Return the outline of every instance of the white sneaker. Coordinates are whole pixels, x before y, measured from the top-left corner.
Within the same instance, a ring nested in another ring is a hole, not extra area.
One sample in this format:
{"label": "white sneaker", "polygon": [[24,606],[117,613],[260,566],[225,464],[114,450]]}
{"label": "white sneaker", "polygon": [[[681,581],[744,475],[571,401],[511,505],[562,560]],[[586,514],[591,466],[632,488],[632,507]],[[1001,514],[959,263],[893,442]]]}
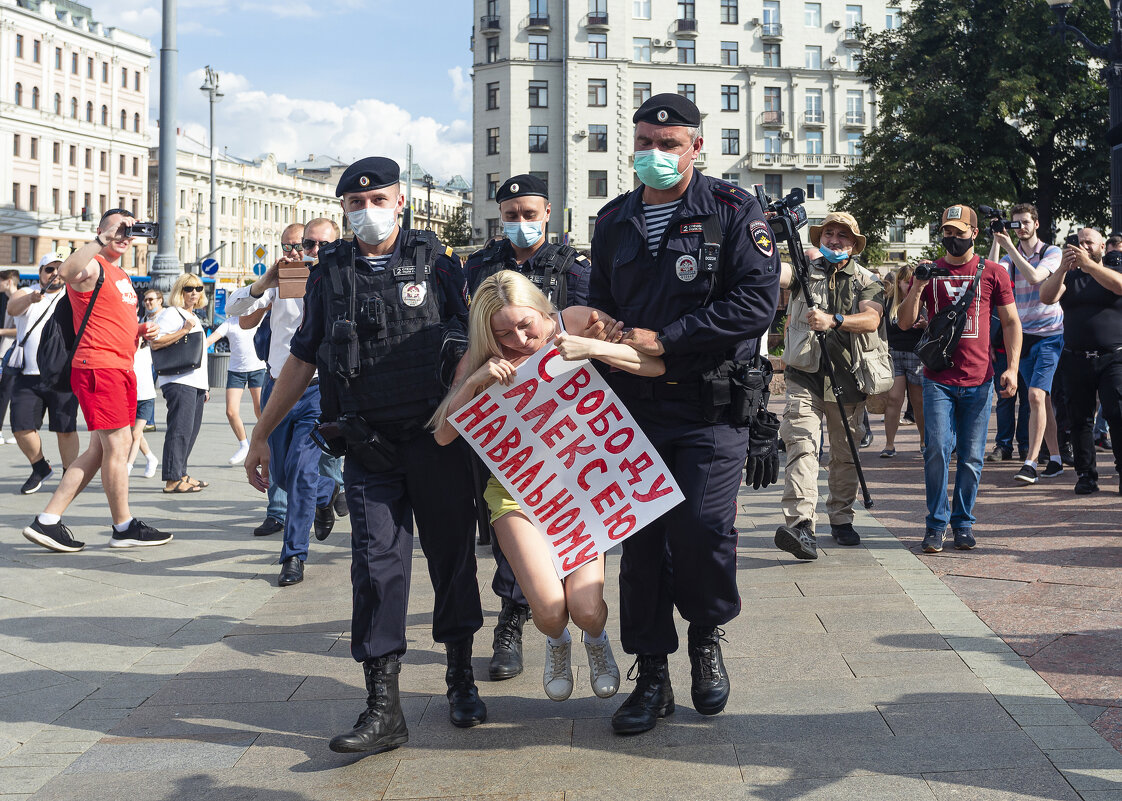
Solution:
{"label": "white sneaker", "polygon": [[563,701],[570,697],[574,683],[571,667],[571,640],[559,646],[553,646],[547,641],[547,648],[543,679],[544,690],[548,698],[555,701]]}
{"label": "white sneaker", "polygon": [[241,445],[237,451],[228,461],[230,465],[238,465],[243,463],[248,453],[248,443],[246,443]]}
{"label": "white sneaker", "polygon": [[589,666],[591,687],[596,696],[603,698],[610,698],[617,692],[620,684],[620,672],[614,658],[609,640],[605,637],[602,643],[584,641]]}
{"label": "white sneaker", "polygon": [[147,462],[145,470],[143,474],[145,478],[151,478],[155,476],[158,463],[158,459],[153,454],[149,454],[147,458]]}
{"label": "white sneaker", "polygon": [[0,436],[0,445],[6,444],[7,440],[1,435]]}
{"label": "white sneaker", "polygon": [[131,476],[131,474],[134,468],[134,464],[133,463],[129,463],[126,467],[127,475]]}

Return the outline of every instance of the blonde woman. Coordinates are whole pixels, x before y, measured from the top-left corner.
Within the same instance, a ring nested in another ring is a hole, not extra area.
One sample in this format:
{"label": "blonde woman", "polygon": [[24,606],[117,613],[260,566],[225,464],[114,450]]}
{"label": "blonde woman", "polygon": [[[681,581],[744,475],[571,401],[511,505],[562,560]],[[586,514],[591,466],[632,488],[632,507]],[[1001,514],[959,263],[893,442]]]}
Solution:
{"label": "blonde woman", "polygon": [[[206,349],[204,346],[200,367],[175,376],[158,376],[157,385],[163,393],[167,407],[166,435],[164,440],[162,477],[165,482],[164,493],[191,493],[200,491],[209,483],[191,478],[187,472],[187,462],[200,429],[204,405],[209,398],[209,384]],[[201,277],[191,274],[183,274],[177,279],[168,298],[168,305],[155,319],[159,334],[151,343],[152,350],[157,351],[167,347],[193,331],[203,331],[202,322],[194,312],[206,306],[207,302]]]}
{"label": "blonde woman", "polygon": [[[447,395],[430,422],[438,444],[447,445],[459,435],[446,418],[494,383],[512,384],[517,366],[552,341],[566,360],[593,358],[623,370],[643,376],[660,376],[665,370],[662,359],[641,354],[628,346],[575,335],[570,332],[588,333],[598,314],[587,307],[572,306],[559,313],[540,290],[521,274],[504,269],[482,282],[473,297],[470,313],[469,346],[463,380]],[[557,577],[545,540],[500,483],[492,475],[484,494],[498,540],[530,605],[534,624],[548,639],[543,681],[546,696],[555,701],[567,700],[573,689],[571,662],[571,637],[566,626],[570,618],[583,631],[593,693],[604,699],[618,691],[620,677],[605,629],[608,611],[603,595],[605,559],[603,555],[561,580]],[[618,323],[608,333],[614,335]]]}
{"label": "blonde woman", "polygon": [[888,394],[884,419],[886,444],[880,455],[882,459],[896,457],[895,440],[906,396],[910,398],[920,438],[920,452],[924,450],[924,435],[922,365],[918,357],[913,351],[927,325],[926,317],[921,314],[910,330],[902,331],[897,323],[899,306],[912,286],[914,269],[913,265],[905,264],[892,274],[892,283],[886,282],[886,298],[888,305],[888,344],[894,371],[894,383]]}

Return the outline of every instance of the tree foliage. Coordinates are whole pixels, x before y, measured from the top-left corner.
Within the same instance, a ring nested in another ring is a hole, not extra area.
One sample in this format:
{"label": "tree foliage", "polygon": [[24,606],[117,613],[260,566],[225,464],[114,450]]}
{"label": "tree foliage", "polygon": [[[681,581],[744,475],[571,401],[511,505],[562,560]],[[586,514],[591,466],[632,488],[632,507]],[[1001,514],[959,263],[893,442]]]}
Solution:
{"label": "tree foliage", "polygon": [[[1069,35],[1066,43],[1048,30],[1056,20],[1044,0],[917,0],[898,28],[866,36],[861,70],[880,104],[878,125],[863,138],[864,159],[850,171],[841,206],[855,215],[864,229],[880,235],[893,217],[903,217],[910,228],[937,222],[942,209],[956,203],[997,206],[1029,201],[1037,205],[1044,239],[1057,218],[1068,218],[1089,224],[1106,224],[1109,206],[1109,150],[1104,137],[1109,125],[1108,92],[1099,74],[1101,66]],[[1108,12],[1100,0],[1076,0],[1067,20],[1097,41],[1109,40]]]}
{"label": "tree foliage", "polygon": [[455,208],[451,213],[444,230],[442,240],[446,246],[455,248],[470,245],[472,240],[472,230],[466,214],[463,208]]}

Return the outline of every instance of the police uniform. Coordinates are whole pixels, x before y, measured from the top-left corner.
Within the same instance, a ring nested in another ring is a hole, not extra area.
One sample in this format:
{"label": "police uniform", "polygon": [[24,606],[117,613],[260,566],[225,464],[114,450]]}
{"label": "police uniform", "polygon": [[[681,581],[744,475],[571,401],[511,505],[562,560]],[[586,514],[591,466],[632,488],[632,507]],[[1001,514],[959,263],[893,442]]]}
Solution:
{"label": "police uniform", "polygon": [[[672,614],[675,607],[690,624],[690,657],[693,664],[695,708],[709,715],[723,710],[729,689],[720,656],[719,627],[736,617],[741,607],[736,580],[736,536],[733,530],[737,495],[749,439],[748,426],[734,423],[721,375],[750,360],[775,315],[779,286],[778,260],[771,232],[755,197],[738,187],[695,171],[653,255],[648,246],[642,189],[619,196],[600,211],[593,236],[589,304],[631,327],[654,330],[664,348],[665,374],[654,379],[608,370],[604,375],[661,454],[687,499],[623,544],[620,575],[621,641],[626,652],[638,655],[639,685],[612,720],[617,733],[643,732],[674,707],[665,658],[679,647]],[[701,115],[691,102],[676,95],[655,95],[638,109],[633,121],[659,125],[698,127]]]}
{"label": "police uniform", "polygon": [[[368,709],[352,733],[335,738],[331,748],[344,751],[381,750],[401,744],[406,736],[396,689],[397,658],[406,651],[406,629],[414,518],[434,589],[433,638],[446,645],[452,722],[463,727],[485,720],[486,711],[476,692],[470,664],[472,634],[483,625],[474,549],[472,484],[464,447],[440,448],[424,426],[444,394],[437,369],[443,335],[450,330],[467,332],[466,288],[460,263],[430,232],[400,229],[388,261],[363,257],[353,243],[341,240],[320,250],[318,266],[309,277],[303,322],[292,341],[292,356],[317,365],[321,381],[324,420],[335,420],[347,453],[343,479],[352,523],[352,656],[365,665],[369,692]],[[341,176],[336,195],[397,185],[400,169],[390,159],[370,158],[352,164]],[[371,723],[372,711],[382,710],[382,720]]]}

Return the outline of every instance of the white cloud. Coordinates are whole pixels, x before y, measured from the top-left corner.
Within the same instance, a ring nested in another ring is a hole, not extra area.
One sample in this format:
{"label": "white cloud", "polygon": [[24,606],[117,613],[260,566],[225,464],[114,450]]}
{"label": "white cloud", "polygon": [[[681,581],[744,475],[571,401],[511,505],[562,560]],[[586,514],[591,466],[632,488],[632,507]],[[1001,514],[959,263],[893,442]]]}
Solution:
{"label": "white cloud", "polygon": [[448,70],[448,74],[452,81],[453,87],[453,96],[461,113],[470,113],[472,106],[472,82],[464,77],[464,71],[459,65]]}

